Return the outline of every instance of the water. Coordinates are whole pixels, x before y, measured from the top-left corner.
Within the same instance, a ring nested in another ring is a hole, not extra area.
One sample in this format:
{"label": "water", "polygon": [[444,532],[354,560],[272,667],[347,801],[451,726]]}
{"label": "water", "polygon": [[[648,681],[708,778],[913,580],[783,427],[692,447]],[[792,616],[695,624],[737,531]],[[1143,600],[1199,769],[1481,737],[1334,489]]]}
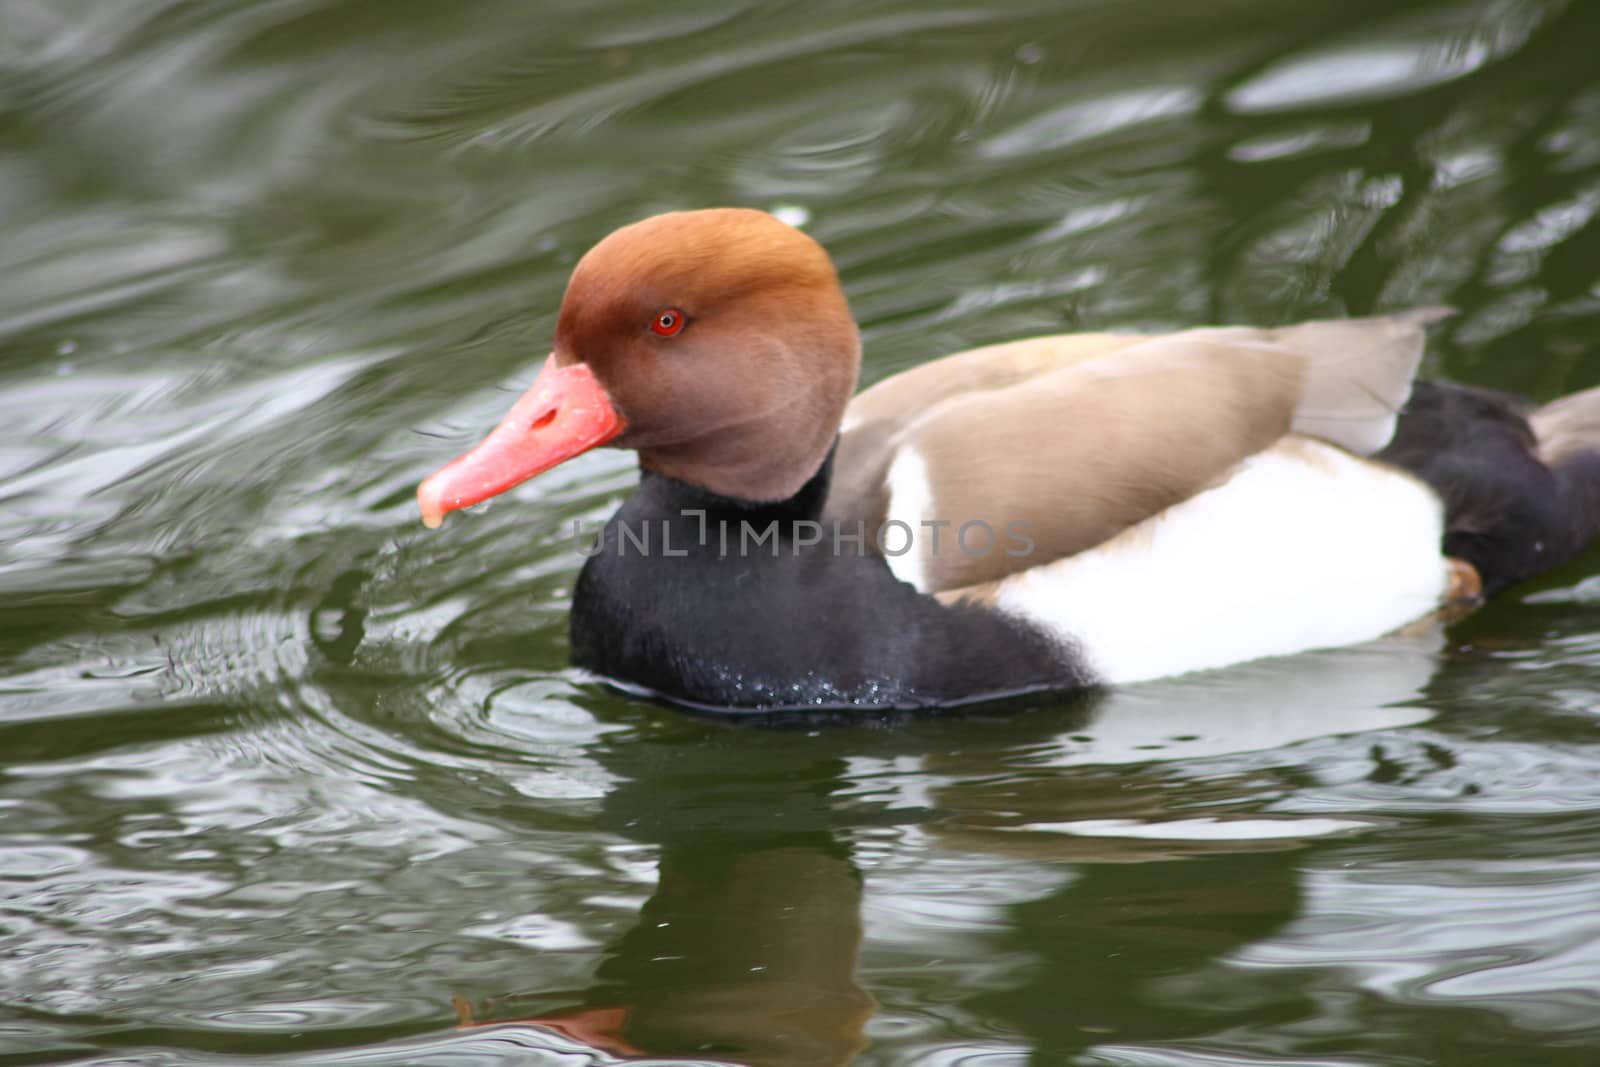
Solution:
{"label": "water", "polygon": [[783,210],[833,249],[867,340],[869,381],[958,347],[1043,331],[1293,320],[1441,302],[1462,309],[1429,358],[1428,373],[1547,397],[1600,382],[1600,8],[1586,0],[990,3],[761,4],[371,0],[5,0],[0,28],[0,762],[0,1062],[349,1064],[598,1063],[622,1055],[778,1064],[1591,1064],[1600,1048],[1600,593],[1590,558],[1446,631],[1153,685],[1067,707],[856,727],[748,729],[627,700],[565,669],[565,603],[578,563],[567,530],[612,510],[632,480],[624,455],[594,453],[431,535],[416,522],[414,483],[493,424],[543,355],[573,259],[614,226],[656,210],[729,203]]}

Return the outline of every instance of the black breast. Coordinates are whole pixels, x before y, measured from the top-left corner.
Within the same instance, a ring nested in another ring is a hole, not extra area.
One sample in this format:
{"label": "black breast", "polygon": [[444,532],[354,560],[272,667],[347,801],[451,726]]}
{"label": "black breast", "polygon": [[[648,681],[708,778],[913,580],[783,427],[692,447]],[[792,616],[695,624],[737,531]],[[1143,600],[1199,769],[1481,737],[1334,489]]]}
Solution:
{"label": "black breast", "polygon": [[777,504],[757,505],[721,497],[646,471],[639,490],[608,523],[577,581],[571,618],[572,657],[576,665],[676,702],[706,708],[735,710],[910,709],[949,706],[1037,693],[1064,693],[1086,689],[1094,682],[1073,651],[1022,622],[979,605],[947,606],[896,579],[882,559],[850,536],[859,531],[820,523],[830,462],[795,497]]}

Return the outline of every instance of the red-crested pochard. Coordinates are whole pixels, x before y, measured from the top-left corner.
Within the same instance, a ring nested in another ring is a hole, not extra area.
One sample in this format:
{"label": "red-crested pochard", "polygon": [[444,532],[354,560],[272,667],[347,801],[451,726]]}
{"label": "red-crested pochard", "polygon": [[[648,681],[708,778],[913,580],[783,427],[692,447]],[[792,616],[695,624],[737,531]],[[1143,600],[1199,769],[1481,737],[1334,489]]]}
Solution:
{"label": "red-crested pochard", "polygon": [[536,380],[487,440],[422,483],[418,497],[428,526],[600,444],[638,451],[642,484],[606,526],[576,582],[570,626],[573,662],[623,687],[699,707],[748,710],[933,707],[1127,682],[1377,638],[1456,601],[1499,590],[1574,557],[1600,528],[1600,389],[1534,409],[1500,393],[1413,381],[1434,310],[1270,329],[1205,327],[1162,336],[1103,333],[1031,338],[943,357],[886,380],[854,397],[861,343],[830,258],[813,238],[759,210],[721,209],[659,215],[611,233],[577,263],[561,306],[552,351]]}

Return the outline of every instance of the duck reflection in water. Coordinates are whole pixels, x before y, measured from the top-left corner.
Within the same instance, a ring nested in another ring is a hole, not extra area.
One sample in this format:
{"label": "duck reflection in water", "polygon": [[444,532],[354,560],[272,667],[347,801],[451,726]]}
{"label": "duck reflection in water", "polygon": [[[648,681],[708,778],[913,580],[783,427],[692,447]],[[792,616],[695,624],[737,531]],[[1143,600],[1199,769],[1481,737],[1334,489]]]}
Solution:
{"label": "duck reflection in water", "polygon": [[905,1001],[936,998],[945,1027],[984,1031],[1054,1063],[1104,1042],[1175,1040],[1244,1022],[1260,1005],[1214,1003],[1207,996],[1172,995],[1173,985],[1285,927],[1301,911],[1300,853],[1317,834],[1362,832],[1363,822],[1289,817],[1263,810],[1260,769],[1201,773],[1174,790],[1170,776],[1129,770],[1154,760],[1223,758],[1338,733],[1403,727],[1430,717],[1417,702],[1436,665],[1440,637],[1432,632],[1112,692],[1091,703],[1006,716],[900,722],[894,730],[831,729],[797,740],[793,730],[751,730],[672,718],[669,730],[625,736],[596,754],[622,783],[605,798],[606,823],[621,836],[659,848],[659,881],[633,927],[613,942],[587,990],[517,992],[458,1008],[467,1025],[532,1023],[615,1057],[672,1056],[773,1067],[851,1063],[867,1046],[879,998],[890,1006],[880,1021],[885,1039],[900,1041],[927,1021]]}

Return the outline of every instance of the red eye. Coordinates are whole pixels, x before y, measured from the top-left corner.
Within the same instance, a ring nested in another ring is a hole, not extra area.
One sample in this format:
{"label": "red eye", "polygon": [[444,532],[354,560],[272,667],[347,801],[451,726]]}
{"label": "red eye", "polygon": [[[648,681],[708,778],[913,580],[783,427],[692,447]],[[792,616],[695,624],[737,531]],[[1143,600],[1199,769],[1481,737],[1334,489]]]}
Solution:
{"label": "red eye", "polygon": [[685,316],[681,310],[674,308],[670,308],[660,312],[651,324],[652,331],[659,336],[670,337],[680,333],[685,323]]}

